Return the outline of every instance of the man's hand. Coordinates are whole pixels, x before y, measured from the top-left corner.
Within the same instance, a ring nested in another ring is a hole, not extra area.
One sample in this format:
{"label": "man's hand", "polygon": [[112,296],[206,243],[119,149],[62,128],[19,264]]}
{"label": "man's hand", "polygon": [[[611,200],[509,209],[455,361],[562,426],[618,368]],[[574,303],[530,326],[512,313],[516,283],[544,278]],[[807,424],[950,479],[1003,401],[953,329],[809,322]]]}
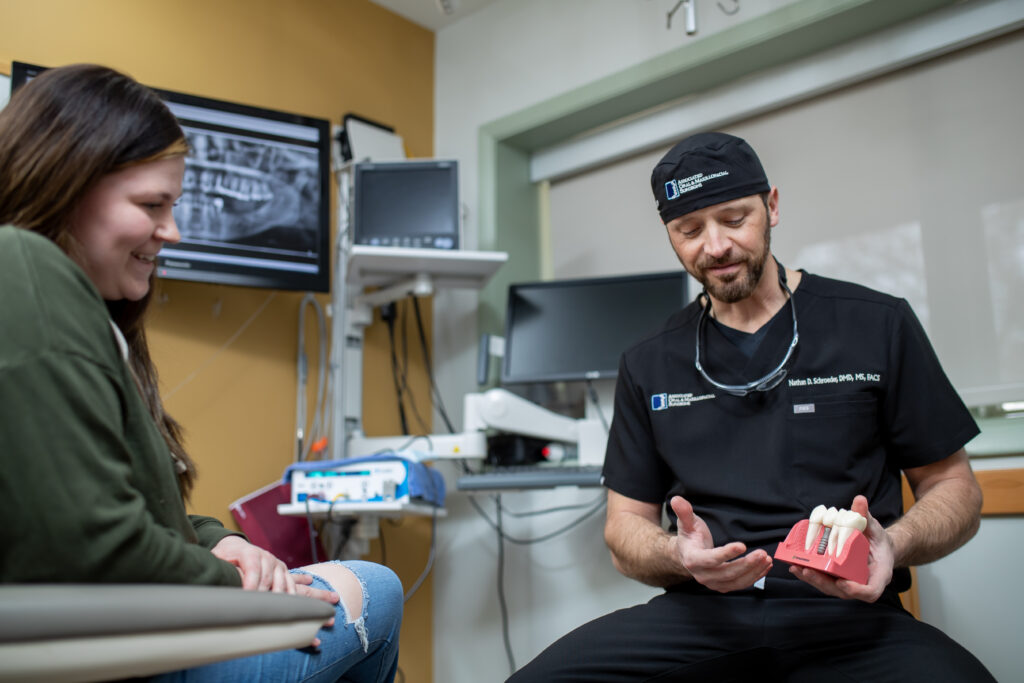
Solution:
{"label": "man's hand", "polygon": [[680,496],[671,498],[670,504],[678,519],[675,543],[682,564],[697,582],[712,590],[723,593],[748,588],[767,574],[772,565],[772,559],[764,550],[758,549],[745,556],[746,546],[739,542],[733,542],[717,548],[713,547],[713,539],[705,522],[695,514],[690,503]]}
{"label": "man's hand", "polygon": [[242,589],[297,594],[296,582],[284,563],[272,554],[246,541],[238,536],[226,536],[213,547],[211,551],[215,556],[234,565],[242,576]]}
{"label": "man's hand", "polygon": [[895,554],[892,540],[887,532],[869,512],[867,499],[860,494],[854,498],[851,509],[868,519],[864,534],[869,542],[868,573],[868,584],[861,584],[844,579],[839,579],[828,574],[810,568],[794,565],[790,567],[790,573],[826,594],[845,599],[855,599],[867,602],[875,602],[892,579]]}

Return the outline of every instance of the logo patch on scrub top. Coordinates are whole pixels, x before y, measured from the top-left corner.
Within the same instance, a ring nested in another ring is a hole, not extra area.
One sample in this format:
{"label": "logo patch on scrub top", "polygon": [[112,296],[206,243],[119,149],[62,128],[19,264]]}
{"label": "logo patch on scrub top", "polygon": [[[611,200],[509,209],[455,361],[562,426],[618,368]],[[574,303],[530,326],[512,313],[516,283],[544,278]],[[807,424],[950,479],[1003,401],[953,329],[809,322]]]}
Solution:
{"label": "logo patch on scrub top", "polygon": [[715,398],[715,394],[711,393],[707,394],[696,395],[692,393],[677,393],[671,394],[667,393],[651,394],[651,411],[661,411],[676,407],[687,407],[696,402]]}

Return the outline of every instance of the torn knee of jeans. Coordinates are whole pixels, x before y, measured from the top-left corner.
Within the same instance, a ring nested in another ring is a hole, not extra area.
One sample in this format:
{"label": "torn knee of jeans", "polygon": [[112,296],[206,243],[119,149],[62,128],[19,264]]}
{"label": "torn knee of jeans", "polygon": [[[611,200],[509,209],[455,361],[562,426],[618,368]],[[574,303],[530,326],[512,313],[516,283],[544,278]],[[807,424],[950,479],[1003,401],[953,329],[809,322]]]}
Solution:
{"label": "torn knee of jeans", "polygon": [[350,626],[354,627],[357,635],[358,635],[363,652],[368,652],[368,636],[364,617],[362,615],[354,621],[348,622],[344,625],[346,629]]}
{"label": "torn knee of jeans", "polygon": [[365,615],[367,612],[369,602],[371,598],[363,579],[357,572],[351,571],[352,575],[356,578],[360,586],[361,598],[360,612],[355,616],[349,605],[345,604],[344,608],[347,618],[346,629],[350,625],[354,626],[364,652],[368,652],[368,636],[365,621]]}

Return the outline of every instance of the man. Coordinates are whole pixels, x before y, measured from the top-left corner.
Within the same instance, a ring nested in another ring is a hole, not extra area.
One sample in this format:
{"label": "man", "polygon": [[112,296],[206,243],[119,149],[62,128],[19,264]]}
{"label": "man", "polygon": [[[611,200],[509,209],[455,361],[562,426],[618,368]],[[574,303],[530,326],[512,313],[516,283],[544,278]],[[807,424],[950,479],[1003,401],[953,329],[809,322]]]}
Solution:
{"label": "man", "polygon": [[[701,297],[673,316],[659,333],[628,350],[622,357],[604,472],[609,502],[604,536],[616,567],[626,576],[667,590],[646,604],[619,611],[582,626],[551,646],[510,681],[762,681],[993,681],[979,661],[943,634],[903,611],[897,593],[909,587],[909,567],[941,558],[970,539],[979,526],[981,495],[962,446],[979,432],[942,370],[921,327],[905,301],[855,285],[783,268],[770,252],[770,234],[779,221],[779,192],[771,186],[755,153],[741,138],[710,132],[683,140],[665,155],[652,172],[652,186],[671,245],[685,269],[705,287]],[[790,529],[819,505],[850,508],[866,517],[870,555],[866,585],[772,559]],[[902,516],[899,472],[904,472],[917,502]],[[661,528],[663,504],[671,527]]]}

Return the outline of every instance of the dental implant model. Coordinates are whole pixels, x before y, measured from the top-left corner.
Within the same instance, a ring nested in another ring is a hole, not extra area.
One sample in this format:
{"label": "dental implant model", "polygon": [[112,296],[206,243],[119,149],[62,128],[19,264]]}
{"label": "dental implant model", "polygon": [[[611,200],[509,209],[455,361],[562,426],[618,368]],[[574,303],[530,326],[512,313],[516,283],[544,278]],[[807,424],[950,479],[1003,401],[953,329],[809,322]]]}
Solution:
{"label": "dental implant model", "polygon": [[802,520],[793,527],[784,542],[780,543],[775,553],[775,558],[791,564],[806,566],[842,578],[861,583],[867,583],[868,574],[867,563],[869,544],[864,534],[867,523],[866,518],[855,511],[820,505],[812,510],[808,519]]}
{"label": "dental implant model", "polygon": [[825,527],[818,545],[817,554],[821,555],[827,551],[831,536],[831,532],[835,522],[838,512],[835,507],[828,508],[822,520],[822,526]]}

